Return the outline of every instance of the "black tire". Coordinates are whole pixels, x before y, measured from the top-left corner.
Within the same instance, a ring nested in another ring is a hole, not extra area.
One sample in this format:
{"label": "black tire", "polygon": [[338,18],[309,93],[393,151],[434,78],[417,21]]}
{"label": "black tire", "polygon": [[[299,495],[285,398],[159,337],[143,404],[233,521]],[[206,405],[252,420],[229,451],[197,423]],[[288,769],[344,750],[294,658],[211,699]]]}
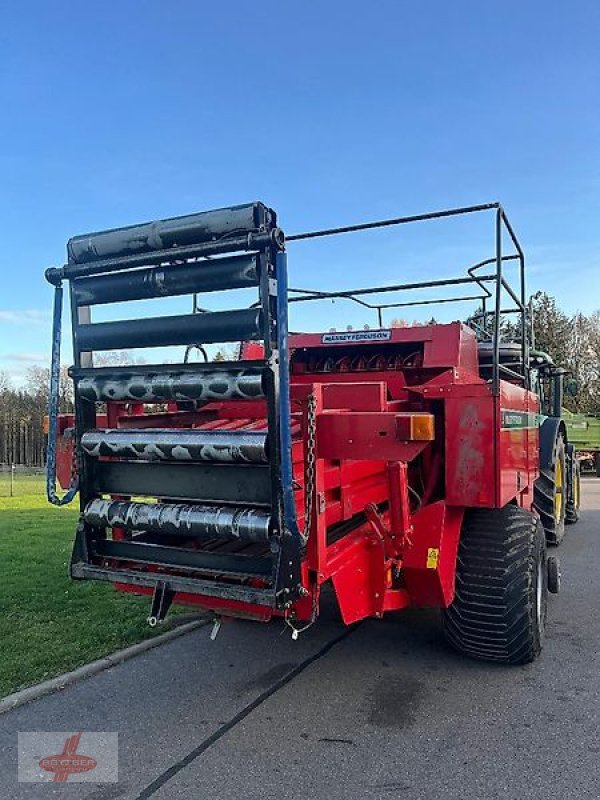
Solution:
{"label": "black tire", "polygon": [[560,592],[561,582],[561,577],[560,562],[556,556],[547,556],[548,588],[549,593],[557,594]]}
{"label": "black tire", "polygon": [[594,462],[596,477],[600,477],[600,452],[596,452],[594,455]]}
{"label": "black tire", "polygon": [[566,449],[567,459],[570,478],[568,489],[565,511],[565,524],[574,524],[579,520],[580,500],[581,493],[580,490],[580,465],[576,458],[575,448],[572,444],[568,444]]}
{"label": "black tire", "polygon": [[510,664],[524,664],[533,661],[542,650],[547,610],[547,578],[546,545],[543,528],[534,514],[512,504],[500,509],[475,509],[466,511],[459,547],[454,602],[442,614],[443,629],[446,639],[454,648],[471,657]]}
{"label": "black tire", "polygon": [[540,475],[534,484],[534,507],[538,513],[546,536],[547,543],[553,545],[559,545],[565,536],[566,490],[567,486],[566,475],[566,459],[564,437],[559,434],[556,438],[551,466],[545,467],[540,464]]}

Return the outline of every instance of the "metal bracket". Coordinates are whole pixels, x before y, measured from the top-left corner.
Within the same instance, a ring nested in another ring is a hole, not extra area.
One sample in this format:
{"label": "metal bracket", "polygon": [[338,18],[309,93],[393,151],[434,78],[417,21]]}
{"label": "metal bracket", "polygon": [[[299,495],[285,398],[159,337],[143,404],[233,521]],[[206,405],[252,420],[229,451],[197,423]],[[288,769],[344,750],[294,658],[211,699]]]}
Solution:
{"label": "metal bracket", "polygon": [[215,617],[211,631],[210,636],[211,641],[215,641],[221,629],[222,621],[219,617]]}
{"label": "metal bracket", "polygon": [[164,621],[172,603],[175,595],[174,591],[170,589],[168,583],[162,581],[156,584],[152,600],[150,612],[147,621],[150,627],[154,627]]}

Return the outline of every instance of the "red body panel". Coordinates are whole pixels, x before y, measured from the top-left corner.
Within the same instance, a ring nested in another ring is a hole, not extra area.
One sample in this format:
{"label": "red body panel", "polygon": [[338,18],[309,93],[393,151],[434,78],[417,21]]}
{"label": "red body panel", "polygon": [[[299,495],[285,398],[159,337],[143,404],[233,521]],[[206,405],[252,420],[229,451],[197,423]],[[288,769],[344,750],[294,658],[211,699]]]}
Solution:
{"label": "red body panel", "polygon": [[454,506],[473,507],[495,505],[495,447],[496,443],[494,401],[489,386],[484,384],[456,387],[457,391],[449,391],[445,404],[445,450],[446,502]]}
{"label": "red body panel", "polygon": [[[292,455],[297,516],[300,531],[307,526],[304,514],[306,476],[307,406],[309,395],[316,403],[315,466],[315,492],[301,578],[307,595],[296,600],[290,612],[299,620],[310,620],[322,583],[332,581],[344,619],[347,623],[411,605],[448,606],[453,600],[457,549],[465,508],[502,506],[514,500],[530,508],[538,464],[538,434],[532,415],[539,410],[536,396],[517,386],[502,381],[500,397],[493,396],[489,383],[479,377],[477,343],[472,330],[458,323],[339,334],[303,334],[290,337],[291,352]],[[115,427],[184,427],[214,429],[266,428],[265,407],[261,401],[212,402],[192,411],[177,410],[176,405],[158,413],[142,407],[108,403],[108,424]],[[185,594],[175,598],[226,615],[268,619],[272,610],[238,602]],[[59,456],[60,483],[67,484],[71,468],[70,440],[62,438]],[[431,437],[417,438],[411,426],[415,415],[434,420]],[[140,588],[120,585],[121,589],[139,592]],[[261,356],[260,346],[254,346],[253,355]],[[73,423],[65,420],[60,432]]]}
{"label": "red body panel", "polygon": [[[496,432],[498,444],[497,506],[504,506],[513,498],[522,494],[525,487],[531,487],[538,474],[539,450],[539,427],[535,418],[539,410],[539,401],[537,396],[509,383],[503,382],[498,403],[497,425]],[[520,421],[516,428],[511,421],[512,416]],[[527,423],[523,426],[522,414],[527,416]],[[528,493],[529,506],[534,496]],[[513,415],[512,411],[521,412]]]}

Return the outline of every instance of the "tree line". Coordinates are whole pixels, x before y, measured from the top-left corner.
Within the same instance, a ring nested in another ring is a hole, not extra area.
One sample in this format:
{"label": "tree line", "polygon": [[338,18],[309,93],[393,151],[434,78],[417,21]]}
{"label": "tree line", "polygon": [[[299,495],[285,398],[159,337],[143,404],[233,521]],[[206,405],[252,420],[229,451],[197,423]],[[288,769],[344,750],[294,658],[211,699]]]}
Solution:
{"label": "tree line", "polygon": [[[4,371],[0,372],[0,464],[13,464],[31,467],[44,466],[46,457],[46,436],[44,432],[44,417],[47,413],[49,390],[49,369],[37,366],[33,366],[27,372],[26,379],[23,387],[15,388],[8,373]],[[60,393],[60,412],[73,412],[73,397],[72,382],[65,367],[61,370]]]}
{"label": "tree line", "polygon": [[535,348],[549,354],[556,365],[566,368],[577,383],[577,393],[573,396],[566,396],[564,404],[570,411],[600,416],[600,309],[587,316],[580,312],[569,315],[559,308],[555,298],[543,292],[538,292],[533,298],[532,306],[535,342]]}
{"label": "tree line", "polygon": [[[570,315],[559,308],[555,298],[545,293],[537,293],[532,302],[536,349],[549,353],[557,365],[565,367],[578,382],[577,395],[565,397],[565,406],[571,411],[600,415],[600,310],[588,315],[578,312]],[[48,404],[49,370],[35,365],[28,370],[24,384],[16,388],[9,373],[0,371],[0,464],[14,464],[32,467],[44,465],[46,456],[46,437],[43,423]],[[61,373],[60,394],[60,410],[65,414],[73,411],[72,383],[64,367]],[[102,355],[101,364],[134,363],[128,354],[119,353]],[[217,352],[213,360],[220,360],[232,354]],[[510,337],[510,328],[505,328],[504,336]]]}

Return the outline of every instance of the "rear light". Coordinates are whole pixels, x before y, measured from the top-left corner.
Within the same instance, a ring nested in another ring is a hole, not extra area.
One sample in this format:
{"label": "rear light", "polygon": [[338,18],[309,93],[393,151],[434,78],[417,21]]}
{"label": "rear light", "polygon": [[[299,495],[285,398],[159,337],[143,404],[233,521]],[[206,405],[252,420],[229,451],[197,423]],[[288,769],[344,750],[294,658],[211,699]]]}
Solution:
{"label": "rear light", "polygon": [[396,427],[398,439],[409,441],[431,441],[435,438],[434,415],[426,413],[407,413],[396,415]]}

